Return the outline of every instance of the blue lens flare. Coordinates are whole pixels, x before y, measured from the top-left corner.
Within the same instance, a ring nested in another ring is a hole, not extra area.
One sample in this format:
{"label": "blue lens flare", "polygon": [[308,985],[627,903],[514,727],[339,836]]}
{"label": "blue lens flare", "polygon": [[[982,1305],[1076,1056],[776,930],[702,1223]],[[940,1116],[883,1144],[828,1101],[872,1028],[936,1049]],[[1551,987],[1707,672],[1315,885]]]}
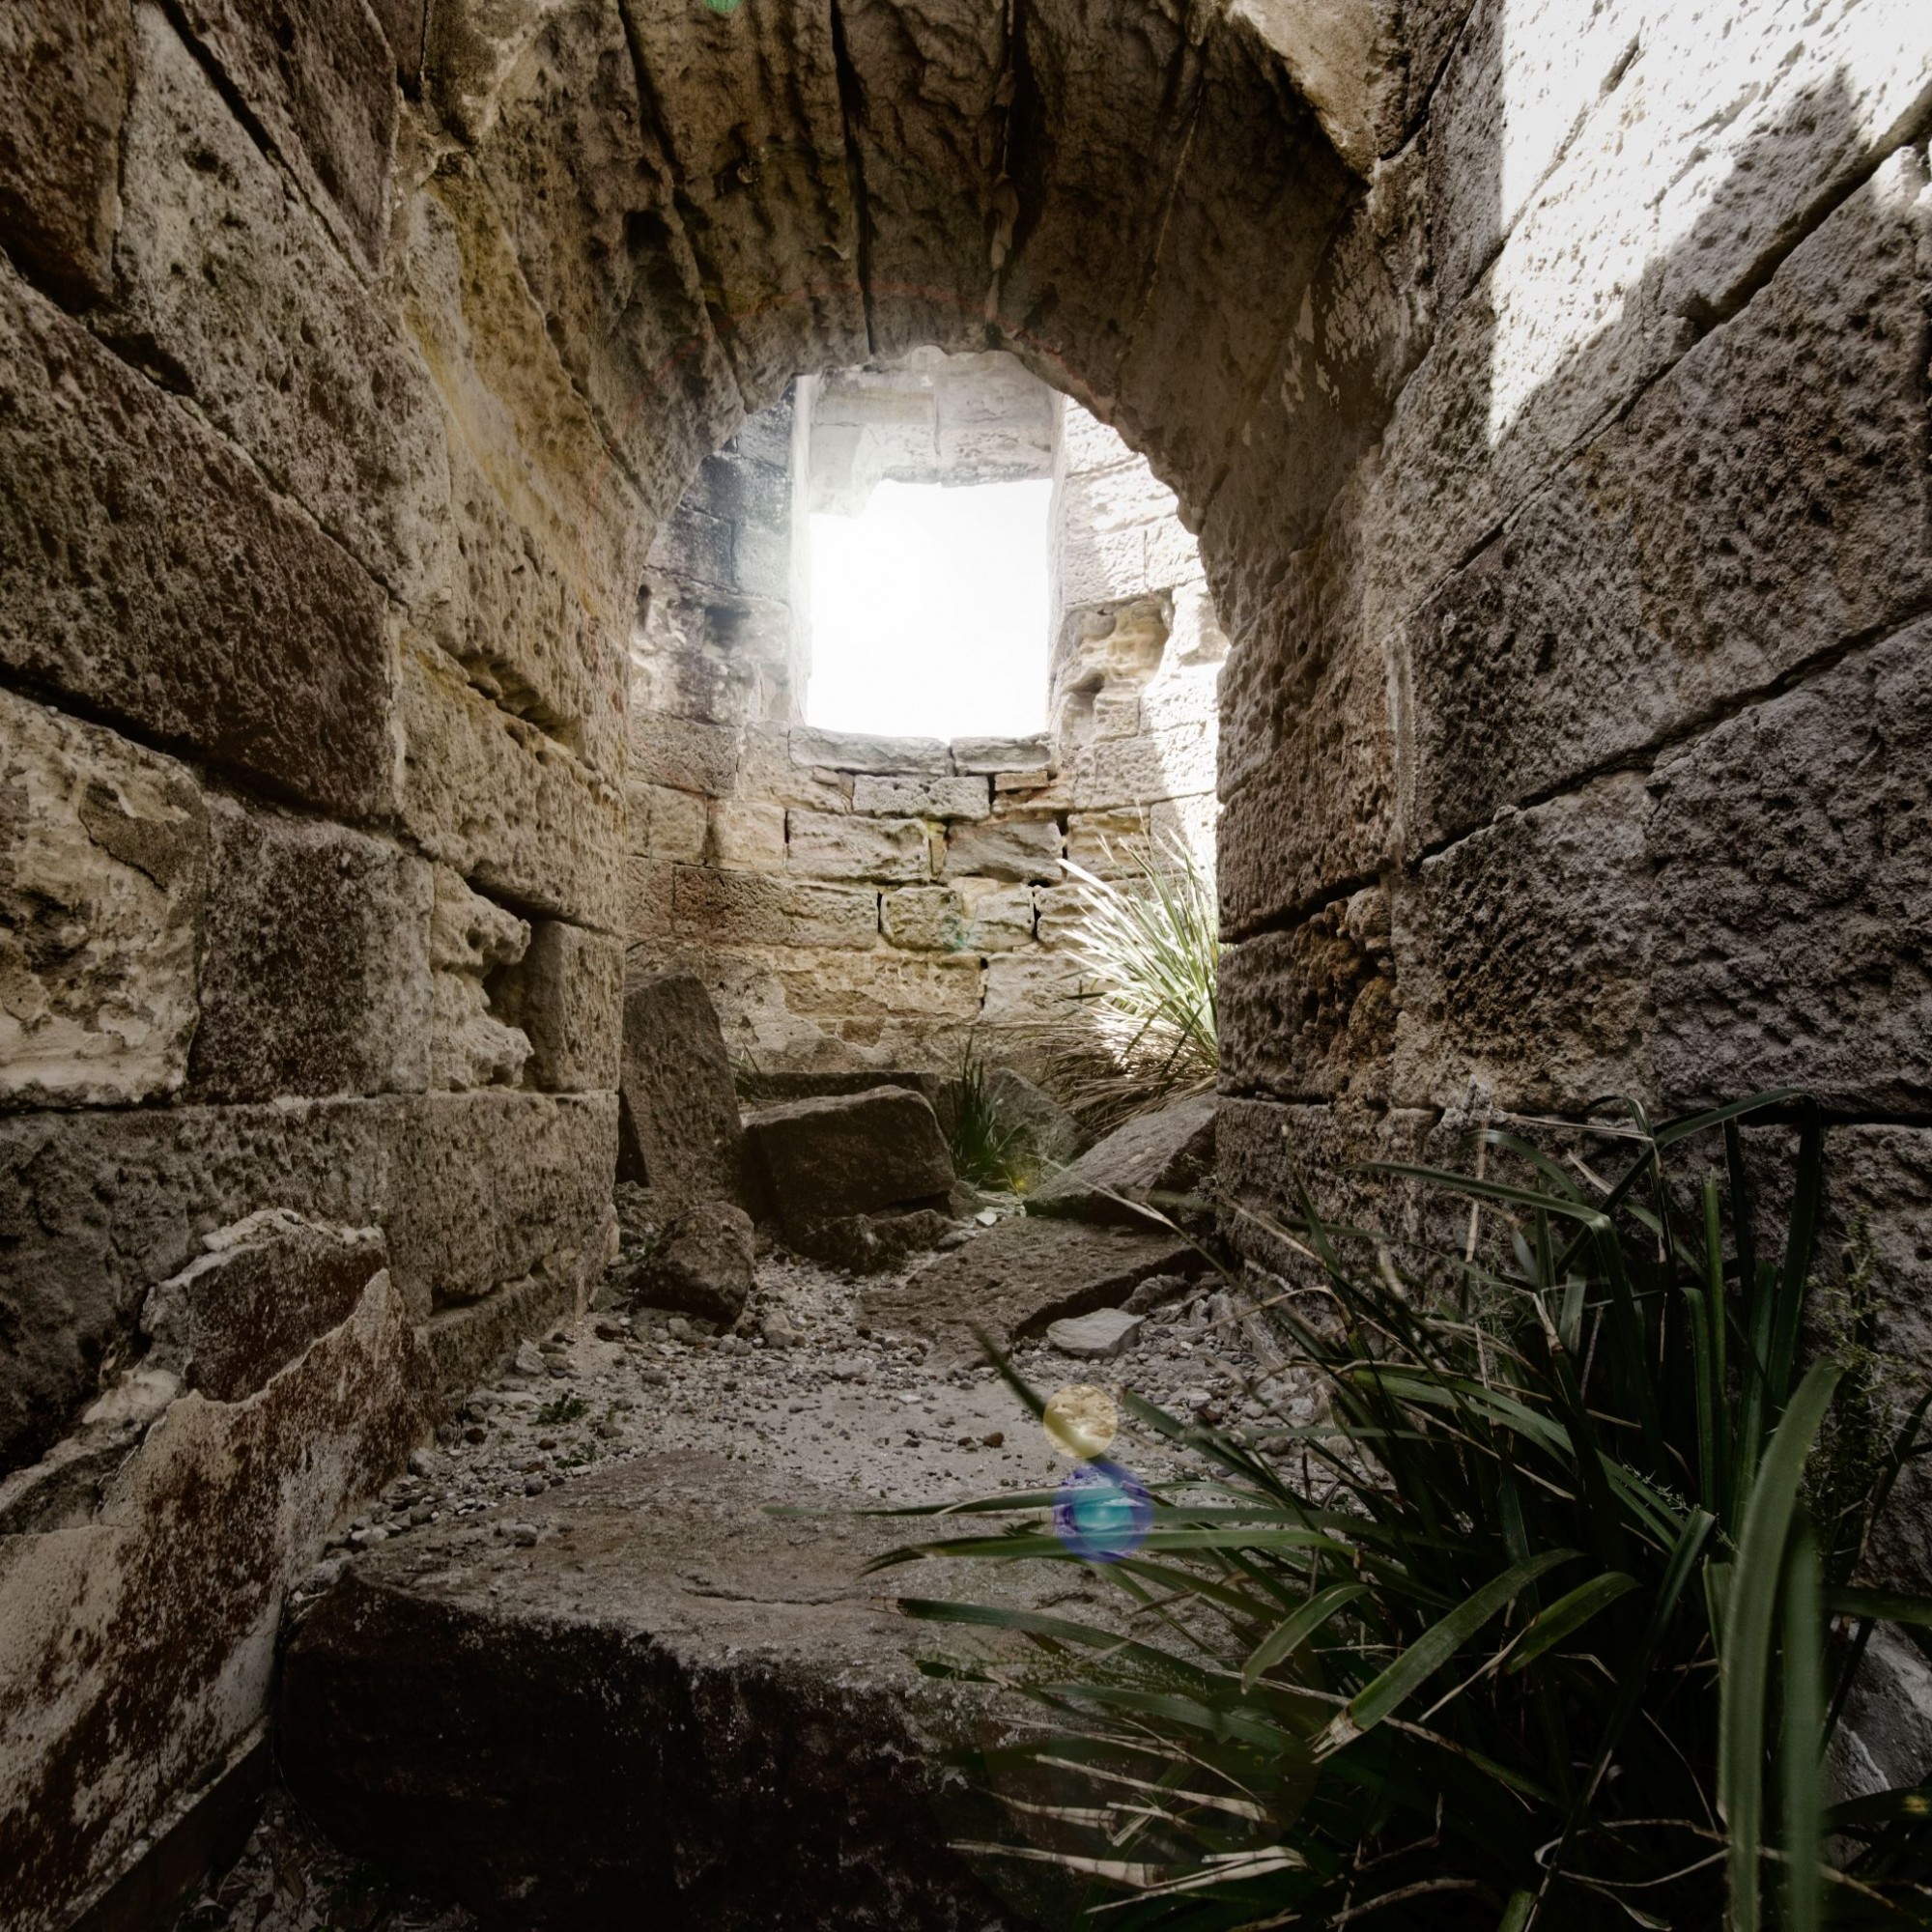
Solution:
{"label": "blue lens flare", "polygon": [[1110,1461],[1095,1459],[1078,1465],[1063,1482],[1057,1493],[1053,1513],[1054,1530],[1075,1554],[1089,1561],[1113,1562],[1131,1554],[1144,1542],[1151,1523],[1152,1504],[1149,1492],[1129,1470]]}

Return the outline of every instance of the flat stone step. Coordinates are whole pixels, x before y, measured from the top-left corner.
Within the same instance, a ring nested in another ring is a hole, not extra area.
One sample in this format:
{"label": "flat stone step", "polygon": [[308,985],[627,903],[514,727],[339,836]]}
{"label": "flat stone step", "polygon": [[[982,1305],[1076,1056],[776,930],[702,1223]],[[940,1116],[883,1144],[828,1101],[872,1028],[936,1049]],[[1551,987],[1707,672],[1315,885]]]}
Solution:
{"label": "flat stone step", "polygon": [[[431,1896],[458,1900],[499,1925],[744,1932],[818,1927],[998,1932],[1018,1923],[948,1845],[986,1835],[978,1802],[937,1768],[946,1748],[997,1722],[980,1692],[918,1675],[914,1660],[935,1649],[934,1634],[889,1607],[898,1594],[964,1594],[959,1574],[928,1566],[863,1577],[867,1557],[916,1533],[916,1524],[842,1515],[774,1518],[770,1502],[847,1510],[846,1500],[716,1457],[674,1454],[625,1463],[538,1497],[438,1526],[361,1555],[303,1626],[287,1656],[279,1712],[280,1760],[294,1797],[335,1842]],[[983,1599],[995,1578],[980,1573],[969,1584]]]}

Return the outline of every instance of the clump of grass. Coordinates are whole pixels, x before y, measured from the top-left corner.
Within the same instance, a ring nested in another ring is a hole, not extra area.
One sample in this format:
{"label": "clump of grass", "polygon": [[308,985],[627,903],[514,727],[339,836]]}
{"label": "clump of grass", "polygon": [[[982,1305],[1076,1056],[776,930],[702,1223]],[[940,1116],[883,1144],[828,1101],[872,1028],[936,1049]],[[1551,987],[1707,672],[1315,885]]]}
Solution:
{"label": "clump of grass", "polygon": [[[1781,1257],[1760,1254],[1739,1121],[1797,1097],[1776,1094],[1656,1129],[1637,1112],[1624,1173],[1603,1183],[1498,1129],[1483,1137],[1512,1179],[1387,1165],[1378,1172],[1479,1205],[1490,1236],[1436,1254],[1323,1220],[1311,1206],[1266,1233],[1304,1274],[1275,1310],[1294,1348],[1291,1372],[1326,1398],[1326,1421],[1264,1429],[1293,1439],[1287,1457],[1126,1398],[1136,1423],[1199,1452],[1201,1476],[1158,1491],[1152,1529],[1137,1551],[1088,1576],[1115,1592],[1119,1614],[1073,1617],[926,1599],[902,1605],[915,1617],[1024,1638],[1033,1663],[933,1662],[930,1670],[1006,1685],[1044,1709],[1051,1734],[980,1758],[973,1768],[1009,1823],[972,1850],[995,1869],[1056,1873],[1101,1924],[1130,1928],[1368,1927],[1375,1932],[1625,1932],[1629,1926],[1820,1932],[1932,1923],[1932,1786],[1825,1804],[1820,1770],[1875,1621],[1932,1624],[1932,1601],[1869,1587],[1856,1566],[1932,1402],[1921,1399],[1873,1456],[1831,1456],[1833,1432],[1870,1420],[1856,1365],[1797,1360],[1822,1198],[1822,1128],[1803,1107],[1789,1232]],[[996,1532],[933,1540],[888,1556],[1077,1562],[1041,1522],[1037,1497],[990,1497],[970,1510],[1024,1512]],[[1684,1155],[1717,1139],[1718,1172],[1685,1178]]]}
{"label": "clump of grass", "polygon": [[1170,839],[1128,854],[1124,878],[1103,878],[1067,860],[1062,863],[1078,889],[1069,951],[1083,978],[1066,1023],[1052,1030],[1048,1080],[1070,1108],[1094,1127],[1105,1129],[1137,1113],[1213,1086],[1218,1070],[1217,983],[1220,948],[1215,880],[1182,842]]}
{"label": "clump of grass", "polygon": [[1025,1123],[1007,1120],[987,1083],[987,1068],[968,1041],[954,1085],[949,1141],[954,1170],[960,1179],[977,1187],[1023,1193],[1033,1184],[1041,1162],[1032,1133]]}
{"label": "clump of grass", "polygon": [[578,1421],[587,1413],[587,1405],[581,1396],[566,1393],[538,1407],[536,1420],[540,1426],[555,1426]]}

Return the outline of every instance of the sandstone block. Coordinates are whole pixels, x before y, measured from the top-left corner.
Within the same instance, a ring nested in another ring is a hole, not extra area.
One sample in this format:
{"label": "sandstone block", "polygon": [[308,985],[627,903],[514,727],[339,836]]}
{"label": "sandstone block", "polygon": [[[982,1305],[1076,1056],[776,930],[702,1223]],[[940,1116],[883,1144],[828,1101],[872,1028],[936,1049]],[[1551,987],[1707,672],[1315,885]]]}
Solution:
{"label": "sandstone block", "polygon": [[105,731],[0,692],[0,798],[7,799],[0,865],[0,1104],[74,1106],[138,1102],[172,1095],[183,1086],[196,1019],[196,952],[208,883],[208,822],[199,789],[185,768]]}
{"label": "sandstone block", "polygon": [[412,648],[404,653],[401,706],[405,728],[403,823],[425,850],[486,891],[498,892],[540,912],[615,932],[621,914],[624,814],[620,795],[540,731],[494,706],[472,690],[446,659]]}
{"label": "sandstone block", "polygon": [[0,517],[0,660],[17,675],[71,694],[149,735],[178,742],[273,789],[355,816],[381,811],[392,797],[391,659],[381,590],[333,542],[270,494],[252,469],[178,404],[113,358],[85,332],[10,273],[0,275],[0,469],[11,480]]}
{"label": "sandstone block", "polygon": [[723,945],[764,945],[870,949],[878,937],[878,900],[876,893],[848,886],[820,885],[794,878],[680,867],[674,870],[672,910],[675,932],[679,937]]}
{"label": "sandstone block", "polygon": [[989,954],[1031,947],[1035,938],[1035,894],[1038,889],[1013,885],[1000,885],[988,879],[963,878],[956,881],[955,888],[964,901],[967,919],[965,944],[970,951]]}
{"label": "sandstone block", "polygon": [[1932,1096],[1932,979],[1925,938],[1932,925],[1932,830],[1919,777],[1932,755],[1932,624],[1925,621],[1715,728],[1657,769],[1648,846],[1656,868],[1657,1079],[1673,1107],[1789,1084],[1816,1094],[1830,1109],[1855,1113],[1918,1113]]}
{"label": "sandstone block", "polygon": [[702,795],[642,781],[626,785],[632,851],[657,859],[693,863],[700,862],[704,853],[709,807]]}
{"label": "sandstone block", "polygon": [[[1114,808],[1214,791],[1216,782],[1216,736],[1211,723],[1204,720],[1157,731],[1141,729],[1136,708],[1122,733],[1111,739],[1103,735],[1083,756],[1074,774],[1073,801],[1080,810]],[[1096,725],[1104,722],[1096,705]]]}
{"label": "sandstone block", "polygon": [[[54,1926],[101,1876],[132,1862],[151,1825],[211,1770],[235,1757],[267,1716],[281,1609],[349,1504],[384,1484],[430,1431],[424,1367],[390,1278],[379,1270],[349,1313],[262,1389],[231,1404],[190,1391],[172,1402],[138,1440],[90,1518],[52,1536],[14,1538],[0,1590],[0,1622],[10,1638],[0,1674],[11,1737],[40,1740],[39,1748],[11,1750],[0,1776],[0,1810],[17,1822],[0,1876],[0,1918],[15,1927]],[[114,1790],[118,1802],[71,1815],[65,1793]]]}
{"label": "sandstone block", "polygon": [[739,797],[770,801],[786,806],[832,812],[849,810],[853,780],[833,770],[810,768],[793,762],[790,752],[791,727],[781,724],[755,723],[744,728],[737,788]]}
{"label": "sandstone block", "polygon": [[1386,895],[1378,888],[1365,888],[1346,899],[1333,902],[1289,932],[1265,934],[1227,949],[1222,955],[1217,1011],[1223,1052],[1229,1065],[1240,1067],[1243,1084],[1292,1099],[1378,1091],[1386,1081],[1386,1060],[1395,1042],[1397,994]]}
{"label": "sandstone block", "polygon": [[727,1327],[738,1321],[753,1286],[753,1225],[749,1214],[729,1201],[699,1202],[672,1219],[632,1279],[633,1298],[648,1306],[693,1315]]}
{"label": "sandstone block", "polygon": [[944,875],[951,879],[974,875],[1022,882],[1057,880],[1064,841],[1057,822],[995,821],[958,827],[948,838]]}
{"label": "sandstone block", "polygon": [[854,781],[853,804],[854,812],[957,820],[985,818],[990,809],[989,787],[985,777],[923,778],[861,775]]}
{"label": "sandstone block", "polygon": [[662,945],[670,939],[673,923],[673,880],[677,867],[669,863],[633,856],[625,861],[625,932],[629,944]]}
{"label": "sandstone block", "polygon": [[422,1091],[430,1074],[432,868],[389,844],[322,822],[282,817],[216,798],[209,803],[212,859],[200,974],[201,1017],[189,1058],[189,1077],[196,1098],[232,1101],[280,1096]]}
{"label": "sandstone block", "polygon": [[109,327],[148,355],[164,357],[173,376],[263,469],[407,603],[421,598],[441,556],[448,487],[442,431],[427,375],[404,348],[357,277],[300,208],[158,8],[135,12],[135,71],[125,139],[126,190],[116,252],[117,290]]}
{"label": "sandstone block", "polygon": [[813,727],[796,726],[790,732],[790,756],[794,764],[858,773],[947,775],[952,769],[948,748],[942,740],[919,738],[899,738],[828,731]]}
{"label": "sandstone block", "polygon": [[712,863],[724,869],[762,872],[782,872],[786,863],[785,810],[781,805],[720,799],[711,805],[709,856]]}
{"label": "sandstone block", "polygon": [[953,770],[963,774],[983,774],[1014,776],[1038,774],[1042,782],[1052,775],[1056,762],[1051,736],[1043,733],[1020,737],[969,737],[952,740],[951,748]]}
{"label": "sandstone block", "polygon": [[1048,1345],[1061,1353],[1079,1359],[1105,1359],[1118,1356],[1136,1340],[1145,1325],[1145,1316],[1128,1312],[1125,1308],[1103,1308],[1083,1316],[1064,1318],[1047,1325],[1046,1338]]}
{"label": "sandstone block", "polygon": [[932,1108],[923,1094],[886,1086],[862,1093],[788,1102],[754,1110],[745,1120],[746,1145],[787,1239],[808,1240],[814,1229],[850,1216],[943,1197],[953,1184],[952,1160]]}
{"label": "sandstone block", "polygon": [[339,0],[298,10],[279,3],[258,8],[239,0],[190,0],[183,10],[190,30],[254,115],[310,201],[369,269],[381,267],[387,231],[389,164],[396,116],[395,59],[368,9]]}
{"label": "sandstone block", "polygon": [[1097,877],[1108,880],[1135,875],[1137,857],[1151,857],[1149,814],[1137,809],[1072,813],[1067,818],[1065,859]]}
{"label": "sandstone block", "polygon": [[1162,1197],[1192,1194],[1213,1168],[1217,1102],[1211,1094],[1186,1098],[1135,1118],[1102,1139],[1037,1189],[1028,1201],[1028,1213],[1140,1227],[1151,1226],[1150,1217],[1136,1211],[1135,1203],[1151,1203],[1171,1215],[1173,1208]]}
{"label": "sandstone block", "polygon": [[884,893],[880,899],[880,930],[893,946],[914,951],[956,952],[966,943],[967,918],[965,902],[955,889],[942,886],[910,888]]}
{"label": "sandstone block", "polygon": [[14,260],[64,301],[75,305],[105,294],[109,282],[116,212],[120,132],[125,111],[129,35],[128,11],[115,0],[81,0],[81,4],[13,9],[0,32],[0,230]]}
{"label": "sandstone block", "polygon": [[622,1167],[626,1177],[645,1184],[675,1208],[707,1201],[744,1201],[744,1154],[738,1104],[729,1062],[714,1006],[700,981],[689,975],[666,974],[639,981],[624,996],[621,1087],[623,1127]]}
{"label": "sandstone block", "polygon": [[1083,973],[1063,954],[1037,948],[991,953],[985,961],[984,995],[980,1016],[987,1027],[1026,1030],[1047,1023],[1064,1025],[1074,1013],[1068,1003],[1086,981]]}
{"label": "sandstone block", "polygon": [[716,797],[731,793],[737,766],[737,734],[731,726],[640,709],[631,717],[629,773],[634,781]]}
{"label": "sandstone block", "polygon": [[205,1252],[180,1273],[156,1285],[146,1297],[140,1320],[150,1346],[143,1367],[166,1370],[217,1403],[242,1402],[351,1315],[373,1277],[385,1268],[387,1257],[380,1229],[348,1230],[310,1222],[285,1208],[263,1209],[204,1238]]}
{"label": "sandstone block", "polygon": [[1049,948],[1061,948],[1080,943],[1086,927],[1090,890],[1083,884],[1033,888],[1039,944]]}
{"label": "sandstone block", "polygon": [[617,1088],[621,1059],[623,947],[618,939],[559,922],[541,921],[534,924],[530,946],[502,995],[505,1019],[528,1037],[531,1055],[524,1075],[527,1083],[547,1092],[609,1091]]}
{"label": "sandstone block", "polygon": [[1624,773],[1520,813],[1507,815],[1423,865],[1394,891],[1392,912],[1397,994],[1396,1092],[1405,1101],[1454,1101],[1475,1078],[1505,1107],[1535,1111],[1578,1107],[1603,1094],[1650,1089],[1653,1020],[1650,980],[1654,943],[1646,826],[1652,809],[1641,778]]}
{"label": "sandstone block", "polygon": [[532,934],[528,923],[472,890],[446,867],[436,868],[429,949],[433,976],[428,1084],[437,1091],[463,1091],[495,1085],[517,1087],[532,1044],[525,1033],[499,1009],[488,984],[524,959]]}
{"label": "sandstone block", "polygon": [[918,819],[872,819],[793,810],[787,815],[787,867],[791,873],[808,877],[846,880],[874,879],[896,881],[922,880],[930,875],[925,826]]}

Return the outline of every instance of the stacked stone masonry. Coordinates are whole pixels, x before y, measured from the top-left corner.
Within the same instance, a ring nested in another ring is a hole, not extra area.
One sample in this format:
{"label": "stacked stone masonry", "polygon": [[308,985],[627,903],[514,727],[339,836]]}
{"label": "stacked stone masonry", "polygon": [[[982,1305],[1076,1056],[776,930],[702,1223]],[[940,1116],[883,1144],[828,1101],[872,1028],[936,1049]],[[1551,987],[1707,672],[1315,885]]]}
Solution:
{"label": "stacked stone masonry", "polygon": [[[69,1925],[257,1734],[285,1595],[324,1535],[430,1431],[435,1398],[566,1306],[598,1257],[616,1156],[615,1045],[624,972],[685,952],[777,1063],[888,1061],[1037,1005],[1056,956],[1047,846],[1076,858],[1211,788],[1226,937],[1221,1182],[1272,1206],[1377,1152],[1439,1154],[1486,1110],[1569,1111],[1618,1089],[1663,1112],[1786,1081],[1825,1099],[1833,1230],[1869,1218],[1889,1350],[1923,1361],[1932,1207],[1932,986],[1927,985],[1932,583],[1927,411],[1932,36],[1921,1],[1367,0],[1346,7],[780,0],[724,11],[624,0],[17,1],[0,22],[0,1921],[37,1932]],[[1051,768],[956,744],[829,758],[799,717],[788,385],[932,352],[1009,355],[1066,398],[1048,458],[1096,541],[1061,558],[1053,673]],[[150,1363],[142,1309],[271,1209],[382,1267],[257,1354],[220,1347],[217,1385]],[[1172,519],[1130,512],[1146,478],[1088,420],[1116,432],[1175,496]],[[1197,724],[1222,634],[1218,747]],[[669,596],[666,543],[705,597]]]}

